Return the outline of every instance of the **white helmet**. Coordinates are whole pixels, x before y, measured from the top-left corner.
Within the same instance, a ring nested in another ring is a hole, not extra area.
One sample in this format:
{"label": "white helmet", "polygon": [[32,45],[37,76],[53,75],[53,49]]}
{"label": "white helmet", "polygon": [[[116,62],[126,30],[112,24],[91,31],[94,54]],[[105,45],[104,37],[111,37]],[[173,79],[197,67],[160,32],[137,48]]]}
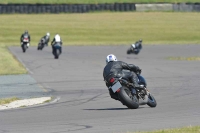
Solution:
{"label": "white helmet", "polygon": [[49,36],[50,36],[50,33],[48,31],[46,35]]}
{"label": "white helmet", "polygon": [[115,55],[111,54],[109,54],[106,58],[106,63],[110,62],[111,61],[117,61],[117,59]]}

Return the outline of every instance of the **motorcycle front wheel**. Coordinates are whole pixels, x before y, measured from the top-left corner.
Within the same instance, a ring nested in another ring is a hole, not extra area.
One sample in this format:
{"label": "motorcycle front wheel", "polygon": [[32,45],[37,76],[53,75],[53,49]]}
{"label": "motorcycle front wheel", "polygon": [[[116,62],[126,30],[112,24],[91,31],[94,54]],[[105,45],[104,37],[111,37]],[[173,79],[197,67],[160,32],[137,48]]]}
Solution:
{"label": "motorcycle front wheel", "polygon": [[138,54],[139,54],[140,51],[138,50],[133,52],[137,55]]}
{"label": "motorcycle front wheel", "polygon": [[37,49],[40,50],[40,46],[39,45]]}
{"label": "motorcycle front wheel", "polygon": [[26,50],[26,45],[22,45],[22,50],[25,54]]}
{"label": "motorcycle front wheel", "polygon": [[151,107],[156,107],[157,105],[157,103],[155,99],[152,94],[149,93],[148,97],[148,101],[147,105]]}

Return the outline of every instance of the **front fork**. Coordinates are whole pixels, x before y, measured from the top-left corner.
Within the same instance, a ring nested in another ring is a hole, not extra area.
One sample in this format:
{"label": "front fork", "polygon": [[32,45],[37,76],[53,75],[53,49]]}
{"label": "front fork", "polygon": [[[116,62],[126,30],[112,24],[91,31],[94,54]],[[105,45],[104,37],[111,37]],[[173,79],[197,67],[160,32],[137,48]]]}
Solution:
{"label": "front fork", "polygon": [[147,95],[148,97],[149,93],[149,92],[146,88],[141,90],[133,88],[131,88],[132,95],[136,95],[138,98],[139,99],[143,99],[144,100],[145,99],[145,95]]}

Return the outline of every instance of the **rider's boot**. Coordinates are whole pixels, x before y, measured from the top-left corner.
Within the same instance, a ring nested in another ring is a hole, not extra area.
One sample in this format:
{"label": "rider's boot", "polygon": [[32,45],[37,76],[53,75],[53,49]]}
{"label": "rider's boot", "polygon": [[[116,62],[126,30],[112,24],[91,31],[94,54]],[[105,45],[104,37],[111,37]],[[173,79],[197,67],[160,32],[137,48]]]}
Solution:
{"label": "rider's boot", "polygon": [[138,78],[136,74],[133,74],[132,83],[133,83],[133,87],[140,90],[145,88],[144,85],[139,85],[138,82]]}

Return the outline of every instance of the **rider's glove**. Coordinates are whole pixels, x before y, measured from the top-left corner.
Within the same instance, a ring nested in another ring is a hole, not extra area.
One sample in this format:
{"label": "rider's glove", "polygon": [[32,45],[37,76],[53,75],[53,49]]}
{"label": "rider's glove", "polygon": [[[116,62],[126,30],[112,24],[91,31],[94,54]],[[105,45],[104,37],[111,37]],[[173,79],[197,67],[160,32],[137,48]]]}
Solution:
{"label": "rider's glove", "polygon": [[139,75],[142,71],[143,70],[138,67],[136,67],[136,73],[139,73]]}
{"label": "rider's glove", "polygon": [[142,71],[142,69],[139,69],[138,72],[141,73]]}

